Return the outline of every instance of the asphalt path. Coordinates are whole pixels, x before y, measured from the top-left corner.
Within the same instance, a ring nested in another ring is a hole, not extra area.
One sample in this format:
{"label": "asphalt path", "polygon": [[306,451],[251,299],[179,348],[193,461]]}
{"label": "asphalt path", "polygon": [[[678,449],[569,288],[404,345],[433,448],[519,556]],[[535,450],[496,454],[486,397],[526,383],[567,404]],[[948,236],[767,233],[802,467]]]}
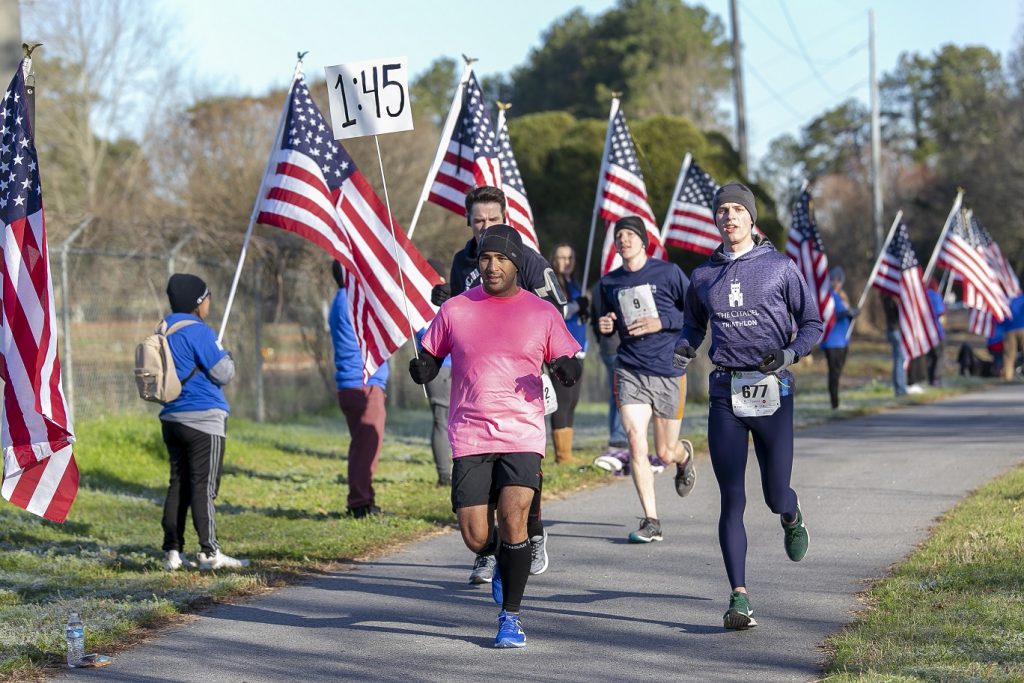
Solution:
{"label": "asphalt path", "polygon": [[748,589],[759,626],[743,632],[727,631],[721,626],[729,591],[717,539],[718,492],[708,459],[699,459],[696,488],[685,500],[675,495],[670,471],[658,476],[656,485],[665,541],[646,545],[628,544],[626,535],[637,526],[641,508],[629,478],[544,505],[549,535],[550,569],[529,581],[522,611],[528,646],[521,650],[494,650],[497,608],[488,591],[466,584],[472,557],[456,532],[435,536],[383,557],[239,604],[216,606],[191,623],[167,630],[152,641],[119,655],[108,669],[67,671],[58,680],[153,681],[478,681],[482,680],[571,681],[811,681],[821,676],[824,639],[854,619],[858,593],[921,542],[937,518],[971,490],[1023,462],[1024,386],[1018,384],[807,429],[797,433],[794,479],[811,536],[810,551],[800,564],[786,559],[779,520],[764,505],[752,449],[747,468]]}

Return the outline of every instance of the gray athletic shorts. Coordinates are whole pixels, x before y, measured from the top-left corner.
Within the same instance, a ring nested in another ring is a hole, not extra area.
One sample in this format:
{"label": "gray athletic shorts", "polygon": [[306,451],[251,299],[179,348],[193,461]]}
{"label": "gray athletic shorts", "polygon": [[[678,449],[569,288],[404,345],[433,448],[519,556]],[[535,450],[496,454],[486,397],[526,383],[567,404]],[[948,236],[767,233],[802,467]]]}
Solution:
{"label": "gray athletic shorts", "polygon": [[661,418],[683,420],[686,391],[686,374],[679,377],[667,377],[643,374],[617,366],[615,370],[614,390],[617,406],[638,404],[652,406],[654,415]]}

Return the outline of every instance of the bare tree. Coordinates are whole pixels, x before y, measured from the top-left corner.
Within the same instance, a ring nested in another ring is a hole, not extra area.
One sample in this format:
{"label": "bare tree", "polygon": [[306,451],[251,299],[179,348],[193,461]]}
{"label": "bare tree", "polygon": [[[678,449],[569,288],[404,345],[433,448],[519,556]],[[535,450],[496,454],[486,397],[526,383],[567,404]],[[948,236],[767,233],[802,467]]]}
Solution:
{"label": "bare tree", "polygon": [[180,55],[175,55],[172,24],[153,4],[119,0],[29,0],[23,4],[22,15],[25,37],[45,44],[35,53],[37,81],[37,144],[41,154],[50,218],[57,236],[86,213],[118,222],[160,207],[148,200],[158,195],[159,183],[149,169],[146,149],[153,131],[166,125],[179,99]]}

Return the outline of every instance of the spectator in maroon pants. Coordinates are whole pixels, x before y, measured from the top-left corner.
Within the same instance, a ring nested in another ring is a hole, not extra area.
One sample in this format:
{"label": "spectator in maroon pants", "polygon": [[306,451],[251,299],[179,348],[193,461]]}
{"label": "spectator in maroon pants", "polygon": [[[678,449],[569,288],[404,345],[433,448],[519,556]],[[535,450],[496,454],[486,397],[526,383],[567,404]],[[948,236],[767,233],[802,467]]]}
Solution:
{"label": "spectator in maroon pants", "polygon": [[349,514],[356,518],[382,514],[381,509],[376,505],[372,480],[379,460],[386,418],[385,392],[389,371],[388,363],[383,364],[364,383],[363,374],[363,360],[355,330],[351,322],[346,287],[346,271],[336,260],[331,270],[339,288],[333,301],[328,320],[333,344],[336,370],[335,377],[339,405],[346,419],[351,438],[348,454],[348,475],[349,489],[347,504]]}

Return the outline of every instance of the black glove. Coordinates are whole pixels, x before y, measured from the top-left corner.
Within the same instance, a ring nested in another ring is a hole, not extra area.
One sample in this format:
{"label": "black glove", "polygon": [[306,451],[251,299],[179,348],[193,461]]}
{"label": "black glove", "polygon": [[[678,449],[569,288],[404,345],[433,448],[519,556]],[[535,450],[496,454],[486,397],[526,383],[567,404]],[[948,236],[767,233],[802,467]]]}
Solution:
{"label": "black glove", "polygon": [[555,378],[563,385],[567,387],[573,386],[578,380],[582,372],[582,365],[576,357],[562,356],[551,361],[549,365]]}
{"label": "black glove", "polygon": [[451,297],[451,287],[447,282],[433,286],[431,293],[431,302],[436,306],[440,306]]}
{"label": "black glove", "polygon": [[422,350],[417,358],[410,359],[409,368],[410,375],[415,383],[420,384],[426,384],[436,377],[440,368],[441,360]]}
{"label": "black glove", "polygon": [[587,324],[590,318],[590,302],[589,297],[585,295],[580,295],[575,301],[579,308],[578,313],[580,324]]}
{"label": "black glove", "polygon": [[683,342],[674,349],[672,361],[672,366],[685,371],[690,361],[696,357],[696,351],[692,348],[688,342]]}
{"label": "black glove", "polygon": [[781,371],[793,364],[796,360],[795,352],[789,349],[775,349],[765,354],[758,367],[759,371],[766,374]]}

